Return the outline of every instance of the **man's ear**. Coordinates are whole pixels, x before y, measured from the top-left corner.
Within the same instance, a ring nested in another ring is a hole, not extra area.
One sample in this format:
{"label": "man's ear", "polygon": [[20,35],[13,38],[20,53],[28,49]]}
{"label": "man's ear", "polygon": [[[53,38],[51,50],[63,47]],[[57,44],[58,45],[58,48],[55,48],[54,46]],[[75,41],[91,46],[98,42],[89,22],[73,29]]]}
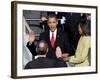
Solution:
{"label": "man's ear", "polygon": [[39,50],[37,46],[36,49],[36,53],[39,53]]}
{"label": "man's ear", "polygon": [[48,50],[49,50],[47,47],[47,52],[48,54]]}
{"label": "man's ear", "polygon": [[37,47],[36,48],[36,52],[38,52]]}
{"label": "man's ear", "polygon": [[57,21],[57,26],[58,24],[58,19]]}

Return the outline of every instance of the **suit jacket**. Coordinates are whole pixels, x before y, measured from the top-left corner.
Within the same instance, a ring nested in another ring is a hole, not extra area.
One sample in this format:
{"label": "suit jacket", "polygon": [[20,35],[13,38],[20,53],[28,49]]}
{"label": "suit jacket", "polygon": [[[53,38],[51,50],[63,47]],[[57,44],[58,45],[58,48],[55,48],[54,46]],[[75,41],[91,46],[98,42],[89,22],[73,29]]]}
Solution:
{"label": "suit jacket", "polygon": [[32,62],[31,60],[27,65],[26,63],[25,69],[30,69],[43,68],[49,68],[62,67],[67,67],[67,64],[62,60],[57,61],[59,60],[52,60],[48,58],[44,57],[40,57],[36,59],[35,58]]}
{"label": "suit jacket", "polygon": [[[61,49],[62,53],[69,53],[71,55],[72,52],[70,51],[72,51],[69,43],[67,35],[63,32],[62,32],[57,29],[57,33],[55,42],[54,47],[55,48],[52,48],[50,40],[50,36],[49,31],[48,29],[47,31],[40,34],[40,39],[38,40],[45,40],[48,44],[49,49],[47,54],[47,58],[54,59],[58,59],[56,57],[55,50],[56,52],[56,48],[58,45]],[[34,43],[31,44],[33,45],[29,45],[29,44],[28,42],[27,46],[34,56],[35,54],[36,56],[35,47]]]}
{"label": "suit jacket", "polygon": [[50,68],[54,67],[53,61],[47,58],[43,57],[38,57],[40,58],[35,59],[32,61],[30,61],[27,65],[26,63],[25,69],[29,69],[40,68]]}

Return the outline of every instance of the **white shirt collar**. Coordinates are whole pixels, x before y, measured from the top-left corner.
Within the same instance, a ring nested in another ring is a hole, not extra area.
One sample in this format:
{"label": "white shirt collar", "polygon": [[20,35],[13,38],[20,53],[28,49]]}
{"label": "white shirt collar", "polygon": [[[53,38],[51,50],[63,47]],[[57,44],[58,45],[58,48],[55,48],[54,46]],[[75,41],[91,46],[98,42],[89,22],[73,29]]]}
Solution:
{"label": "white shirt collar", "polygon": [[37,57],[46,57],[46,55],[37,55]]}

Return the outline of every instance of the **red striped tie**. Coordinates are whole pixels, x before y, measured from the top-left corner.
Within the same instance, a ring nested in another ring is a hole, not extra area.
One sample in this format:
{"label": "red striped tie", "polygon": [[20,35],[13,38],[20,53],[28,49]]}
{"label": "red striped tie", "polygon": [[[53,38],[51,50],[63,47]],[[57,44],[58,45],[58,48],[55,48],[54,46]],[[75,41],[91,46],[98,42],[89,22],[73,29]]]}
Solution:
{"label": "red striped tie", "polygon": [[54,41],[55,43],[54,38],[54,33],[52,32],[51,44],[53,48],[54,46]]}

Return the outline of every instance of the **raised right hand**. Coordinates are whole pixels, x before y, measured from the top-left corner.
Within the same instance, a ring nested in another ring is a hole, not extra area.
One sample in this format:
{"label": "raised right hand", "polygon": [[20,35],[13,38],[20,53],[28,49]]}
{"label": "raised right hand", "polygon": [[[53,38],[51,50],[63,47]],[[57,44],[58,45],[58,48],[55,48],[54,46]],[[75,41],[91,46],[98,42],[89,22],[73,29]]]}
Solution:
{"label": "raised right hand", "polygon": [[29,32],[29,44],[32,44],[34,42],[35,38],[35,33],[33,32]]}

